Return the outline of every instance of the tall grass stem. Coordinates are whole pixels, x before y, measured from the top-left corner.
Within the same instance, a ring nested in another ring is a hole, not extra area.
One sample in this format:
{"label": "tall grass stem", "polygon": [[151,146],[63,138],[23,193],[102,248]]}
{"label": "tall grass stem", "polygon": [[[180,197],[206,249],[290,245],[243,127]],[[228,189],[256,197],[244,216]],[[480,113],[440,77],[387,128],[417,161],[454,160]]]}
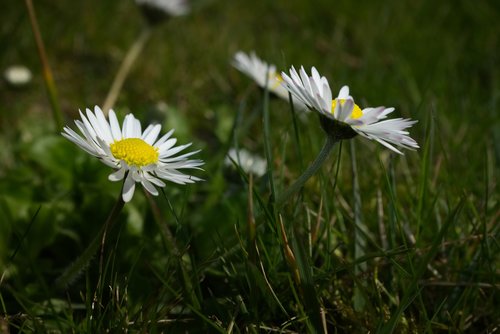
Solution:
{"label": "tall grass stem", "polygon": [[41,62],[44,81],[46,86],[47,91],[52,110],[52,114],[57,133],[62,129],[63,119],[61,111],[56,87],[46,53],[45,48],[41,34],[32,0],[25,0],[26,5],[38,53],[39,58]]}
{"label": "tall grass stem", "polygon": [[[271,146],[270,132],[269,105],[269,92],[268,87],[269,75],[266,75],[266,79],[264,92],[263,113],[264,142],[265,154],[267,162],[267,172],[269,180],[270,192],[271,190],[270,204],[273,204],[275,200],[275,189],[273,175],[272,170],[273,162],[273,158]],[[270,71],[268,68],[266,72]]]}
{"label": "tall grass stem", "polygon": [[[354,255],[356,260],[361,258],[366,255],[365,251],[367,242],[365,237],[366,229],[363,223],[362,212],[362,206],[359,182],[358,178],[357,167],[356,153],[354,141],[350,141],[351,155],[351,161],[353,180],[352,178],[353,186],[354,208]],[[353,301],[355,310],[360,312],[364,308],[365,300],[360,288],[357,284],[354,288],[354,294]],[[355,264],[354,273],[357,276],[366,270],[366,262],[362,262]]]}
{"label": "tall grass stem", "polygon": [[[124,202],[122,197],[123,183],[122,184],[122,189],[105,223],[101,228],[99,232],[83,252],[81,256],[66,268],[62,275],[57,279],[56,284],[60,287],[65,287],[69,285],[79,276],[82,271],[86,269],[97,251],[100,244],[101,248],[99,267],[99,280],[101,280],[101,276],[103,261],[103,250],[107,234],[111,229],[115,221],[116,221],[124,206]],[[124,179],[126,179],[126,175]]]}
{"label": "tall grass stem", "polygon": [[109,111],[114,105],[122,89],[124,83],[133,65],[144,48],[145,45],[151,35],[152,29],[147,25],[142,31],[138,37],[131,46],[122,62],[104,102],[102,109],[105,115],[107,115]]}

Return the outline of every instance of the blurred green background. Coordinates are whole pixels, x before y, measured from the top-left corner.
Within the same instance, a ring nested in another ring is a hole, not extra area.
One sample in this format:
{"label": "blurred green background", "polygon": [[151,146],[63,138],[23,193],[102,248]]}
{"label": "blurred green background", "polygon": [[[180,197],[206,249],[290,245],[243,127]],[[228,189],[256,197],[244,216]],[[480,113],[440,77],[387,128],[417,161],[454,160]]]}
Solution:
{"label": "blurred green background", "polygon": [[[284,71],[293,66],[315,67],[330,80],[334,92],[347,83],[360,106],[395,106],[395,116],[420,120],[410,131],[422,148],[395,163],[380,146],[356,137],[358,169],[368,226],[376,227],[374,210],[378,188],[386,195],[394,190],[404,218],[413,227],[418,215],[417,246],[425,248],[458,198],[467,198],[467,212],[453,230],[456,241],[492,226],[499,215],[497,183],[500,154],[500,125],[499,102],[500,1],[327,1],[275,0],[234,1],[194,0],[191,14],[174,18],[156,27],[125,83],[114,109],[123,117],[129,111],[145,122],[160,122],[166,129],[175,128],[179,143],[193,142],[193,149],[203,149],[197,156],[206,161],[205,172],[197,174],[207,182],[185,187],[167,186],[166,192],[180,218],[177,226],[170,210],[158,199],[183,251],[190,254],[193,280],[203,282],[199,288],[205,299],[201,308],[214,323],[227,321],[222,314],[248,292],[244,279],[224,290],[230,272],[245,258],[235,226],[245,230],[247,188],[237,172],[223,165],[224,155],[234,141],[262,157],[264,153],[261,123],[262,93],[247,77],[229,65],[235,51],[255,52]],[[84,292],[96,274],[90,270],[66,293],[52,293],[51,282],[80,254],[104,221],[121,186],[107,181],[108,168],[78,149],[55,132],[31,26],[23,1],[9,1],[2,3],[0,30],[0,71],[21,63],[33,72],[33,80],[26,86],[14,87],[3,80],[0,85],[0,270],[4,273],[1,285],[4,314],[46,315],[50,311],[64,319],[71,311],[46,310],[46,300],[78,300],[85,309]],[[72,125],[80,110],[102,104],[124,55],[147,23],[133,1],[81,1],[35,0],[34,4],[67,125]],[[122,213],[125,224],[115,241],[116,271],[131,279],[129,313],[142,312],[151,320],[155,312],[168,313],[180,304],[176,276],[165,276],[175,265],[165,251],[144,196],[138,193]],[[324,139],[313,114],[299,116],[303,157],[293,149],[291,133],[294,123],[286,101],[270,100],[274,168],[280,176],[282,191],[317,154]],[[448,331],[486,328],[495,322],[497,293],[484,298],[475,290],[461,300],[462,316],[456,315],[460,307],[448,311],[456,321],[441,317],[437,323],[449,325]],[[470,278],[492,284],[490,291],[498,292],[498,256],[491,258],[486,258],[472,269],[481,277]],[[452,274],[462,278],[464,259],[473,261],[475,252],[459,244],[446,258]],[[351,202],[350,158],[345,144],[337,188]],[[283,261],[278,248],[267,255],[283,294],[292,296],[285,283]],[[376,311],[367,317],[342,314],[339,328],[346,330],[364,318],[358,332],[374,327]],[[322,180],[310,186],[311,197],[304,206],[335,196],[320,188],[328,183],[324,172]],[[399,185],[385,190],[386,165],[393,163]],[[259,320],[276,325],[285,321],[270,301],[267,305],[273,311]],[[437,313],[438,306],[440,291],[421,302]],[[350,208],[331,206],[332,215],[349,216]],[[406,330],[422,330],[419,320],[410,316]],[[262,177],[255,185],[261,194],[266,194],[267,177]],[[476,317],[476,327],[459,327],[467,316]],[[252,317],[241,319],[239,330],[243,330]],[[348,234],[342,237],[340,227],[338,238],[348,243]],[[474,305],[482,305],[490,311],[477,311]],[[80,325],[75,315],[73,330]],[[491,246],[498,251],[498,239]]]}

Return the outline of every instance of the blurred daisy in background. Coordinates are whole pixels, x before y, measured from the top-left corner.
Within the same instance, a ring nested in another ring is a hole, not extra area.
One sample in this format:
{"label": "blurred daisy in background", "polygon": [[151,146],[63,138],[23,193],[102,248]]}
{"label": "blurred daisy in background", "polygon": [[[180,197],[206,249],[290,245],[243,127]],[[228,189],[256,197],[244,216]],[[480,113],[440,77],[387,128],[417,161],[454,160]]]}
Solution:
{"label": "blurred daisy in background", "polygon": [[135,0],[136,4],[140,6],[144,14],[149,22],[153,24],[161,22],[169,17],[176,16],[180,16],[188,14],[190,10],[190,8],[188,0]]}
{"label": "blurred daisy in background", "polygon": [[327,79],[319,74],[314,66],[311,70],[311,76],[301,67],[299,75],[293,66],[288,75],[282,71],[282,77],[284,81],[284,87],[295,97],[301,101],[310,109],[320,113],[322,126],[327,133],[340,139],[352,138],[357,134],[376,141],[397,153],[402,154],[395,146],[410,149],[419,149],[418,143],[409,136],[409,132],[405,130],[418,121],[409,119],[397,118],[384,120],[396,109],[383,107],[367,108],[361,109],[354,101],[353,97],[349,95],[349,86],[343,86],[336,98],[332,99],[332,93]]}
{"label": "blurred daisy in background", "polygon": [[232,166],[235,162],[246,174],[253,174],[258,177],[262,176],[266,173],[267,169],[267,161],[261,157],[257,156],[242,148],[237,150],[232,147],[227,153],[225,161],[225,165]]}
{"label": "blurred daisy in background", "polygon": [[5,69],[3,75],[5,80],[10,86],[17,87],[25,86],[30,82],[32,78],[32,74],[30,70],[26,66],[20,65],[14,65]]}
{"label": "blurred daisy in background", "polygon": [[[283,86],[283,80],[280,74],[276,70],[276,66],[268,63],[262,60],[252,51],[249,55],[239,50],[234,56],[231,64],[237,69],[251,78],[262,88],[266,88],[266,82],[269,91],[282,99],[289,101],[289,95],[287,90]],[[293,102],[295,107],[300,110],[307,110],[306,106],[299,100],[293,97]]]}
{"label": "blurred daisy in background", "polygon": [[93,113],[90,109],[86,109],[86,116],[80,111],[81,120],[76,120],[75,123],[82,135],[77,133],[69,127],[64,127],[62,135],[77,145],[86,152],[98,158],[105,164],[117,170],[108,176],[110,181],[119,181],[125,178],[122,195],[123,201],[127,202],[132,199],[135,189],[135,183],[140,182],[145,189],[154,196],[158,195],[158,191],[155,186],[165,188],[166,184],[161,180],[165,180],[180,184],[193,183],[202,179],[180,172],[184,169],[199,169],[204,163],[200,160],[191,160],[187,158],[200,151],[192,152],[176,155],[192,144],[175,146],[177,140],[171,137],[173,129],[158,139],[162,126],[158,124],[151,124],[143,132],[140,121],[131,114],[126,115],[121,128],[113,110],[109,110],[109,122],[105,117],[100,108],[96,106]]}

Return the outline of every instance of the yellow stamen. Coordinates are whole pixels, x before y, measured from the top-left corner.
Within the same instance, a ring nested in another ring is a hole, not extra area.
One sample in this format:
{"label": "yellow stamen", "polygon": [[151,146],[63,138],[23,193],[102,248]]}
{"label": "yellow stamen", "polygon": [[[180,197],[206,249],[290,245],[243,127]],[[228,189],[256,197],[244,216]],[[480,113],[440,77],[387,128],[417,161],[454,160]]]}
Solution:
{"label": "yellow stamen", "polygon": [[129,138],[116,141],[110,145],[111,152],[116,159],[124,160],[128,165],[132,166],[141,167],[156,163],[158,162],[159,155],[158,150],[159,149],[152,146],[139,138]]}
{"label": "yellow stamen", "polygon": [[[355,119],[359,118],[364,115],[363,114],[362,109],[361,111],[360,107],[356,104],[355,103],[351,114],[351,118]],[[332,114],[335,109],[337,101],[337,99],[334,100],[332,100]],[[343,106],[345,104],[346,100],[347,99],[338,99],[340,101],[340,105]]]}
{"label": "yellow stamen", "polygon": [[282,84],[283,80],[282,76],[279,74],[273,73],[269,73],[269,80],[271,83],[271,89],[275,89],[279,87]]}

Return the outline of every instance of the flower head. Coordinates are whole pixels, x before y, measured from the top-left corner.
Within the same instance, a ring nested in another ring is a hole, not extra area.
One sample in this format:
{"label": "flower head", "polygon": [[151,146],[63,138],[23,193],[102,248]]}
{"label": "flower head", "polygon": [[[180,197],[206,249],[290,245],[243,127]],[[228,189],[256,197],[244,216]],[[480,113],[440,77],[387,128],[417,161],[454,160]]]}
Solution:
{"label": "flower head", "polygon": [[263,176],[266,172],[267,168],[267,161],[259,156],[253,154],[244,148],[238,149],[231,148],[228,152],[225,159],[225,164],[232,167],[234,162],[246,173],[255,175],[259,177]]}
{"label": "flower head", "polygon": [[[409,132],[405,130],[418,121],[400,118],[384,120],[396,109],[383,107],[361,109],[354,101],[353,97],[349,93],[349,87],[345,85],[341,88],[337,97],[332,100],[332,93],[327,79],[319,74],[313,66],[309,77],[302,66],[299,75],[293,66],[289,75],[283,72],[284,87],[293,95],[311,109],[320,113],[323,127],[326,131],[340,139],[350,138],[357,134],[376,141],[397,153],[402,154],[395,146],[410,149],[420,148],[416,141],[409,137]],[[341,133],[331,133],[333,130]]]}
{"label": "flower head", "polygon": [[32,74],[30,70],[26,67],[22,65],[15,65],[7,68],[4,72],[4,78],[8,84],[14,87],[20,87],[25,85],[29,83],[32,78]]}
{"label": "flower head", "polygon": [[156,196],[158,192],[155,186],[162,187],[166,185],[162,180],[167,180],[179,184],[193,183],[202,179],[182,173],[181,169],[198,169],[204,162],[200,160],[191,160],[187,158],[199,151],[174,156],[192,144],[174,146],[177,140],[171,137],[173,129],[158,139],[161,129],[159,124],[150,125],[142,132],[141,123],[131,114],[126,115],[121,128],[113,110],[109,110],[109,122],[105,117],[100,108],[96,106],[93,113],[90,109],[86,109],[86,116],[80,111],[81,120],[76,120],[75,124],[83,135],[77,133],[69,127],[64,127],[62,135],[79,146],[83,150],[99,159],[107,165],[117,170],[108,176],[110,181],[118,181],[125,178],[122,196],[124,202],[130,201],[134,194],[136,182],[140,182],[149,193]]}
{"label": "flower head", "polygon": [[[283,80],[281,75],[276,70],[276,66],[272,64],[269,64],[259,58],[253,51],[249,55],[239,50],[234,56],[231,64],[237,69],[253,79],[261,88],[265,88],[267,82],[267,89],[282,99],[289,101],[289,95],[287,90],[283,86]],[[293,102],[296,107],[301,110],[307,110],[306,106],[300,101],[294,98]]]}
{"label": "flower head", "polygon": [[143,12],[148,20],[152,23],[157,23],[171,16],[179,16],[186,15],[190,10],[188,0],[135,0],[136,4],[140,6],[143,10]]}

